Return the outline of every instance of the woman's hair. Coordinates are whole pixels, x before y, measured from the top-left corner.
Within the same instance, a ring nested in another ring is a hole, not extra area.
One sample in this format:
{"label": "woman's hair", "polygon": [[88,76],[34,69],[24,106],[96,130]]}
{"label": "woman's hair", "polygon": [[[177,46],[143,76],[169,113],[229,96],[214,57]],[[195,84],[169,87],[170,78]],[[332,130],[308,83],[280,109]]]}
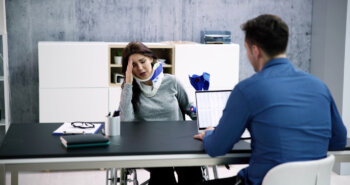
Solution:
{"label": "woman's hair", "polygon": [[273,57],[277,55],[285,52],[287,47],[289,34],[289,29],[287,25],[280,17],[274,15],[264,14],[266,15],[261,15],[253,19],[249,20],[240,27],[245,33],[245,40],[249,46],[253,45],[253,44],[257,45],[262,48],[265,53],[271,57]]}
{"label": "woman's hair", "polygon": [[[127,69],[129,58],[131,55],[136,54],[140,54],[153,59],[152,65],[152,67],[157,58],[151,50],[141,42],[131,42],[124,48],[122,56],[122,72],[125,77],[125,74]],[[134,109],[137,107],[136,105],[139,100],[139,95],[140,97],[141,90],[138,84],[137,84],[135,80],[133,80],[133,87],[132,92],[133,90],[132,102]],[[123,88],[125,81],[125,79],[123,85],[122,83],[122,88]]]}

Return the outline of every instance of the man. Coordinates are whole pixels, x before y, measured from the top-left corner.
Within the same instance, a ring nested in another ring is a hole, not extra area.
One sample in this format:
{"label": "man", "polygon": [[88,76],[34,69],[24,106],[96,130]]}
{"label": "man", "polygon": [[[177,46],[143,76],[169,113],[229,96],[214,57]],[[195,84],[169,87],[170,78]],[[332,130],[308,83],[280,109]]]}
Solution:
{"label": "man", "polygon": [[286,57],[286,49],[288,41],[288,27],[285,22],[275,15],[261,15],[240,26],[245,33],[245,47],[251,64],[256,72],[253,76],[237,84],[230,96],[219,123],[215,130],[211,128],[200,134],[193,136],[197,139],[203,140],[205,151],[212,157],[223,155],[232,149],[233,145],[239,141],[241,135],[246,127],[250,132],[252,139],[251,143],[252,153],[248,167],[243,169],[234,177],[206,182],[208,184],[233,184],[260,185],[266,173],[273,167],[282,163],[293,161],[315,160],[326,157],[328,150],[340,150],[345,147],[347,133],[330,92],[323,82],[311,75],[296,69]]}

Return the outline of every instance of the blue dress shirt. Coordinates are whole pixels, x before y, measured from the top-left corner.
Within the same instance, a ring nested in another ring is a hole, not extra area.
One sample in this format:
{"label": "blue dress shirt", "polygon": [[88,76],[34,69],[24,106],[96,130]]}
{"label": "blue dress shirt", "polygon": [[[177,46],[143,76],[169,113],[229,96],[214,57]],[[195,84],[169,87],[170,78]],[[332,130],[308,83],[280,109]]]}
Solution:
{"label": "blue dress shirt", "polygon": [[345,147],[347,134],[343,123],[330,92],[325,84],[317,78],[311,75],[296,69],[287,58],[278,58],[269,61],[260,72],[245,80],[236,85],[229,98],[217,128],[213,131],[207,132],[203,141],[205,150],[209,155],[213,157],[226,154],[240,138],[246,127],[249,130],[252,138],[251,143],[252,153],[248,167],[241,170],[238,174],[244,178],[246,184],[251,185],[260,185],[266,173],[273,167],[284,162],[310,160],[318,159],[326,157],[328,150],[340,150]]}

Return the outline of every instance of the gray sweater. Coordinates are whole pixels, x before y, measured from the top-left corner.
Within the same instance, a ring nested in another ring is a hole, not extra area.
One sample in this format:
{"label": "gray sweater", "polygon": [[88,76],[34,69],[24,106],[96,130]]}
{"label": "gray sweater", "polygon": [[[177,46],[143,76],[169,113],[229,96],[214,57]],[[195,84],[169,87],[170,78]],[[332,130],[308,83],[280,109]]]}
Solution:
{"label": "gray sweater", "polygon": [[173,75],[165,74],[163,80],[156,94],[152,97],[145,97],[141,91],[139,101],[137,104],[136,112],[131,101],[132,97],[132,85],[128,84],[124,84],[121,95],[120,107],[121,115],[121,121],[132,121],[136,120],[143,121],[166,121],[183,120],[185,114],[189,115],[193,119],[197,118],[196,117],[195,113],[190,112],[190,105],[187,94],[185,90],[181,84],[176,79]]}

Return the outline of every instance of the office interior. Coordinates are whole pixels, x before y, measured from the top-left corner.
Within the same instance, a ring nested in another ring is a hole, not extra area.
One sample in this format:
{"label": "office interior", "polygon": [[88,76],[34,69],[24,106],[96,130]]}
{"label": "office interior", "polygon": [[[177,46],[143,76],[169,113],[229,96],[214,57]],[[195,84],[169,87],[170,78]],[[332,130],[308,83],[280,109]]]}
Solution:
{"label": "office interior", "polygon": [[[180,41],[201,42],[201,31],[214,30],[231,32],[231,42],[239,45],[239,81],[244,80],[255,73],[249,62],[244,47],[244,35],[239,26],[247,20],[266,13],[278,15],[288,24],[290,31],[290,37],[287,50],[287,56],[297,68],[316,76],[325,82],[329,87],[349,133],[350,123],[350,10],[350,2],[346,0],[293,0],[275,1],[268,0],[236,1],[186,0],[180,1],[164,0],[112,0],[108,1],[64,0],[54,0],[50,1],[40,0],[1,0],[0,42],[8,45],[0,44],[0,76],[7,76],[0,81],[0,99],[1,119],[10,118],[7,124],[2,120],[0,127],[0,144],[8,127],[13,124],[39,123],[40,112],[39,101],[39,70],[38,43],[42,41],[65,42],[109,42],[114,43],[136,41],[155,43],[167,41]],[[350,179],[350,164],[342,163],[334,165],[335,174],[342,174],[340,183]],[[57,172],[64,178],[77,172],[63,173]],[[101,171],[92,171],[100,174],[101,178],[105,177]],[[8,72],[4,66],[4,59],[8,64]],[[213,60],[213,69],[223,67],[215,65]],[[177,76],[189,76],[180,72]],[[4,88],[6,79],[8,83],[8,88]],[[19,184],[30,184],[28,181]],[[5,101],[7,92],[9,98]],[[5,105],[8,99],[9,106]],[[81,174],[92,172],[88,171]]]}

